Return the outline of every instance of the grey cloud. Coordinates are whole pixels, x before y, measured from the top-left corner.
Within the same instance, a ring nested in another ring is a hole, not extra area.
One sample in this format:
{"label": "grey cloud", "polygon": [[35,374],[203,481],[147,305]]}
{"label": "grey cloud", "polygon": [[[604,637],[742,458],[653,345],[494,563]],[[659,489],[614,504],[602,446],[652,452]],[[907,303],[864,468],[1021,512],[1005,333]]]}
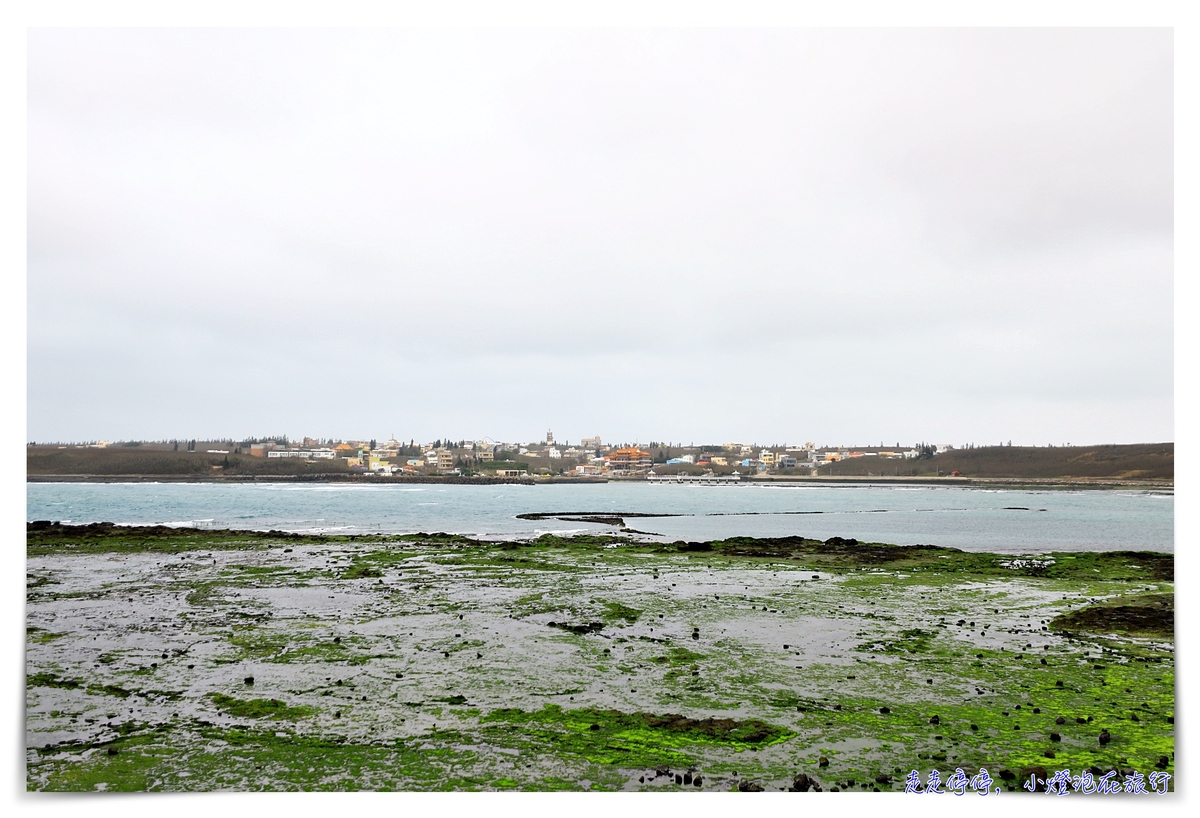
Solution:
{"label": "grey cloud", "polygon": [[[1172,438],[1173,56],[1169,30],[113,30],[32,31],[29,70],[29,434],[32,439],[249,433],[266,428],[341,434],[536,436],[547,423],[578,424],[577,435],[805,438],[1017,438],[1032,442]],[[98,398],[84,411],[72,403],[80,383]],[[371,384],[363,393],[330,385]],[[611,388],[627,379],[645,389]]]}

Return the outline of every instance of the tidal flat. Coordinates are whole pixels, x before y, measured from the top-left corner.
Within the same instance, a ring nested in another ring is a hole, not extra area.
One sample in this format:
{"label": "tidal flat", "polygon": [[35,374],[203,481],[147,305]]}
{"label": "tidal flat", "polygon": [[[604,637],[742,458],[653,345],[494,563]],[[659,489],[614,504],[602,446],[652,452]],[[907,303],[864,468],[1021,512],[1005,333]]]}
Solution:
{"label": "tidal flat", "polygon": [[30,791],[393,790],[902,790],[908,772],[987,770],[1001,789],[1020,793],[1023,780],[1062,771],[1175,772],[1174,556],[1130,551],[1052,553],[1026,557],[797,537],[665,543],[616,533],[492,543],[454,535],[307,536],[287,533],[31,523],[27,529],[26,780]]}

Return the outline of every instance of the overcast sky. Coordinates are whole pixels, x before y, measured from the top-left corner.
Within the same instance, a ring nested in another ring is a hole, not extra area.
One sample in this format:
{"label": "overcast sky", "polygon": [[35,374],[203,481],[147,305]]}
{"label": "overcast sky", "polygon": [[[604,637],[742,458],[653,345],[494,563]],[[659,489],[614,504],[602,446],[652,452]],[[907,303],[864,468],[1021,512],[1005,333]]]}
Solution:
{"label": "overcast sky", "polygon": [[28,39],[28,440],[266,436],[536,439],[552,428],[559,439],[847,443],[1087,443],[1173,440],[1173,49],[1169,29],[1007,30],[92,30],[33,30]]}

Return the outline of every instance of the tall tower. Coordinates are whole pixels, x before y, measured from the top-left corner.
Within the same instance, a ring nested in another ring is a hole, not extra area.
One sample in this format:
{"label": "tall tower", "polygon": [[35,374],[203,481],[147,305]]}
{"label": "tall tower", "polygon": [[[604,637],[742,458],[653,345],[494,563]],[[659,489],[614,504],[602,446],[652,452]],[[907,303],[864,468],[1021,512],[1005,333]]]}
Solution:
{"label": "tall tower", "polygon": [[548,430],[546,436],[546,445],[554,445],[554,437],[552,431]]}

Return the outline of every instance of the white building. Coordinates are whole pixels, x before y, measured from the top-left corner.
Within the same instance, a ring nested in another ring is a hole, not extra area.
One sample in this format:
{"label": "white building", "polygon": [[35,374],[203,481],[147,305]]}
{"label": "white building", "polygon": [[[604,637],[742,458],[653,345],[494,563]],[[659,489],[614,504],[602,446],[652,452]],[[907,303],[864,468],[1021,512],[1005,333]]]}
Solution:
{"label": "white building", "polygon": [[268,458],[274,458],[326,459],[333,459],[336,455],[333,449],[317,449],[313,450],[305,449],[278,449],[265,452]]}

